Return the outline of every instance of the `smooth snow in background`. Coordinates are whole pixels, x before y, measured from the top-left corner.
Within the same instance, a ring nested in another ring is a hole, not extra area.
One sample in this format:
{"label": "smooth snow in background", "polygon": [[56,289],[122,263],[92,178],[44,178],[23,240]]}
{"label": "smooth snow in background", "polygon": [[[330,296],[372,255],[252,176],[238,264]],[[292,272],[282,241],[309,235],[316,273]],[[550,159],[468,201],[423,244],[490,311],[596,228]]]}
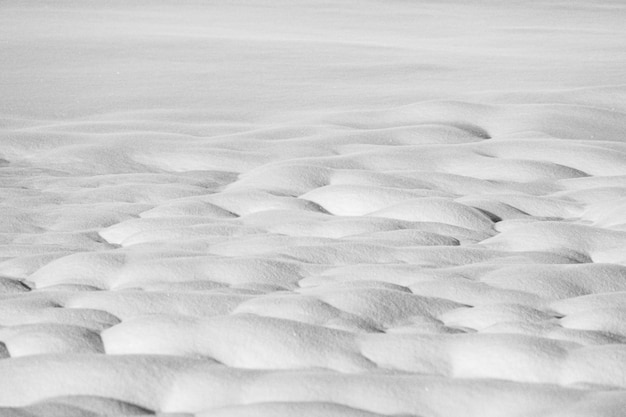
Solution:
{"label": "smooth snow in background", "polygon": [[575,417],[621,416],[626,408],[626,5],[621,1],[434,2],[398,1],[0,2],[0,358],[0,416],[182,415],[187,416],[508,416]]}

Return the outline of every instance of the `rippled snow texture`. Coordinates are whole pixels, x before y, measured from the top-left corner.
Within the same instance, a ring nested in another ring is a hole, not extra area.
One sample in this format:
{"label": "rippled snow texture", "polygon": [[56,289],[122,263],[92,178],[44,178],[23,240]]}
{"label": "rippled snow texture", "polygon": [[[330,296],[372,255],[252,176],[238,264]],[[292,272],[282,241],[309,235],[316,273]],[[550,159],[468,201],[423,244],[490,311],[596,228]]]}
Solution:
{"label": "rippled snow texture", "polygon": [[625,6],[620,2],[436,2],[115,2],[7,2],[0,4],[1,95],[0,100],[0,417],[75,417],[107,415],[218,416],[620,417],[626,411],[626,87],[618,85],[626,74]]}

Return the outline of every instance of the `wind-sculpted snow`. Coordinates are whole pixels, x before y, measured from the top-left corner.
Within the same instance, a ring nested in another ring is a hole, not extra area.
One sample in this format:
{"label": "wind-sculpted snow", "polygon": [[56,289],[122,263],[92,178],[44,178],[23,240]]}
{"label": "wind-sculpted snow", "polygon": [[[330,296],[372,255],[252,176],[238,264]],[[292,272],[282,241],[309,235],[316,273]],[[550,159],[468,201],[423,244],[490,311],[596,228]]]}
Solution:
{"label": "wind-sculpted snow", "polygon": [[0,5],[0,46],[6,93],[0,100],[0,417],[168,416],[441,417],[618,417],[626,408],[626,87],[617,85],[624,68],[623,4],[616,2],[558,4],[537,1],[537,13],[518,4],[389,2],[286,2],[274,0],[254,3],[64,3],[49,14],[42,3]]}
{"label": "wind-sculpted snow", "polygon": [[[202,158],[206,170],[169,170],[152,150],[122,141],[105,147],[127,157],[118,174],[102,173],[101,145],[85,129],[80,168],[55,156],[71,154],[73,145],[40,143],[36,152],[32,141],[4,139],[8,164],[2,170],[16,179],[4,202],[1,323],[3,415],[142,415],[158,411],[223,416],[252,415],[478,415],[607,416],[623,406],[626,387],[626,262],[626,220],[618,208],[626,194],[626,147],[622,141],[593,140],[484,138],[474,141],[476,128],[464,132],[468,144],[438,144],[434,133],[427,144],[376,144],[347,149],[361,137],[351,131],[350,141],[290,137],[282,140],[255,139],[255,148],[266,148],[266,155],[245,172],[221,171]],[[210,154],[219,142],[197,139],[191,150],[178,149],[180,155]],[[318,156],[292,156],[300,146],[315,146]],[[394,109],[368,115],[370,122],[389,119]],[[328,135],[342,136],[327,124]],[[462,106],[454,102],[447,114]],[[396,110],[406,119],[407,108]]]}

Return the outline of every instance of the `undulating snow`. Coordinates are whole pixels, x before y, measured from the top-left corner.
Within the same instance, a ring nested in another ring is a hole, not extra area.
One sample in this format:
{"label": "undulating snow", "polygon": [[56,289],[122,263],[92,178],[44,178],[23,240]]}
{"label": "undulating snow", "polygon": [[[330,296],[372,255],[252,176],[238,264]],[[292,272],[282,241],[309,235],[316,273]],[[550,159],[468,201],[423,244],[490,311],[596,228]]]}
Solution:
{"label": "undulating snow", "polygon": [[626,4],[620,0],[461,1],[343,0],[176,1],[8,0],[0,4],[0,417],[186,416],[333,417],[622,417],[626,413]]}

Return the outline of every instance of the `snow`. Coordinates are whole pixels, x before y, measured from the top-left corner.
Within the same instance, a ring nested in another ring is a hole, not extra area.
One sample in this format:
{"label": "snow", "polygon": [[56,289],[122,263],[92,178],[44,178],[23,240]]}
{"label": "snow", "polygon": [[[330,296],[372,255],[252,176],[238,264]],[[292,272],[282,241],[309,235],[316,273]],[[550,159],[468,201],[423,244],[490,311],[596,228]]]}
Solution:
{"label": "snow", "polygon": [[507,2],[341,0],[179,1],[8,1],[0,6],[0,417],[53,417],[157,415],[165,417],[251,416],[544,417],[622,417],[626,408],[626,168],[625,4],[618,0]]}

